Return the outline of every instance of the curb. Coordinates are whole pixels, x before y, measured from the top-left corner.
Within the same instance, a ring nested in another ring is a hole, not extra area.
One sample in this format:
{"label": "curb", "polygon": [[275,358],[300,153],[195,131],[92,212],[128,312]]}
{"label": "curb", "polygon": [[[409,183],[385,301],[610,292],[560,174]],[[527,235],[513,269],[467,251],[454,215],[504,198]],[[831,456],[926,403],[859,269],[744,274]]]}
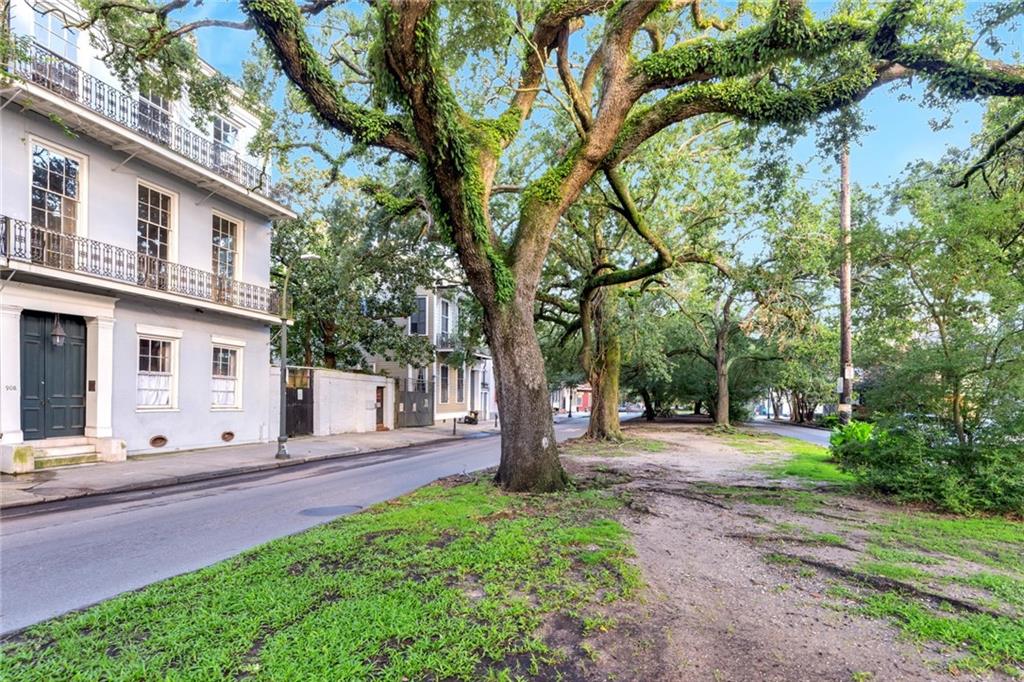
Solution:
{"label": "curb", "polygon": [[769,419],[768,423],[776,424],[786,426],[793,426],[793,427],[810,429],[822,431],[831,432],[831,428],[804,423],[791,422],[786,420],[779,420]]}
{"label": "curb", "polygon": [[[48,496],[41,496],[37,499],[0,503],[0,511],[80,498],[156,489],[185,484],[291,467],[303,464],[344,458],[359,455],[381,453],[405,449],[422,445],[431,445],[464,440],[465,436],[447,436],[438,439],[374,449],[358,449],[342,452],[310,456],[217,470],[160,478],[101,489],[84,489],[77,493]],[[489,432],[488,436],[498,435]]]}

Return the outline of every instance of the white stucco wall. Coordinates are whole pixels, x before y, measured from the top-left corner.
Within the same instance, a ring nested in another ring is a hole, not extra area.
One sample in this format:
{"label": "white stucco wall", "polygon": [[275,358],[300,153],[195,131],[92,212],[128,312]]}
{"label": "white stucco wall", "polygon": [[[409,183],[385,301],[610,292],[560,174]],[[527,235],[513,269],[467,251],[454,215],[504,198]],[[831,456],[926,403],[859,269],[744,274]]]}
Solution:
{"label": "white stucco wall", "polygon": [[126,154],[117,152],[84,136],[71,138],[47,118],[10,106],[0,112],[0,214],[24,221],[30,221],[31,183],[31,146],[33,138],[53,146],[62,147],[83,158],[84,180],[81,192],[79,235],[135,251],[137,247],[138,185],[141,181],[169,193],[175,198],[176,210],[172,209],[169,260],[207,271],[212,269],[212,220],[215,211],[239,221],[242,227],[241,266],[236,275],[237,280],[265,287],[269,286],[271,225],[269,221],[253,212],[180,180],[168,173],[133,159],[125,164]]}
{"label": "white stucco wall", "polygon": [[353,373],[326,369],[315,369],[313,379],[314,401],[314,435],[329,435],[341,433],[376,431],[376,387],[384,387],[384,425],[388,428],[394,428],[395,380],[383,376]]}
{"label": "white stucco wall", "polygon": [[[269,399],[273,392],[268,371],[270,360],[270,330],[265,324],[236,317],[140,300],[121,300],[116,303],[114,330],[113,426],[115,435],[126,441],[129,453],[177,450],[224,445],[220,435],[228,430],[235,434],[232,444],[268,441],[271,436]],[[181,331],[177,352],[177,404],[175,409],[159,411],[138,410],[136,397],[139,324],[174,329]],[[241,407],[237,410],[213,409],[211,397],[211,372],[213,337],[225,337],[245,342],[241,352]],[[157,449],[151,448],[148,441],[157,434],[168,438],[167,446]]]}
{"label": "white stucco wall", "polygon": [[[395,427],[394,403],[395,399],[395,381],[391,377],[347,372],[320,368],[314,370],[314,435],[320,436],[347,433],[371,432],[376,430],[375,393],[378,386],[385,387],[384,410],[384,423],[389,430]],[[268,376],[270,394],[267,403],[270,440],[276,439],[279,431],[279,411],[280,397],[279,382],[280,372],[278,366],[270,366]]]}

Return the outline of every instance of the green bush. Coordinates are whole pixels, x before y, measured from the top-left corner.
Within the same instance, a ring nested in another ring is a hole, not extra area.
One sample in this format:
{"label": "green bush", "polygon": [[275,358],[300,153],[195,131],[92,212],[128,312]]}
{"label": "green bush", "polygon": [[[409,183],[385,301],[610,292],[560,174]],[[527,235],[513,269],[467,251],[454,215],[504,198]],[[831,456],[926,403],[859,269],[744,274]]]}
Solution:
{"label": "green bush", "polygon": [[832,429],[840,426],[839,417],[835,414],[826,414],[819,420],[819,424],[824,427]]}
{"label": "green bush", "polygon": [[1011,438],[961,445],[943,430],[931,426],[896,422],[885,428],[874,428],[862,422],[854,422],[846,427],[835,431],[831,439],[832,450],[842,469],[855,475],[860,483],[870,489],[894,496],[903,501],[927,502],[957,513],[994,512],[1024,514],[1024,442]]}
{"label": "green bush", "polygon": [[837,426],[833,431],[830,437],[830,444],[834,452],[845,443],[852,441],[862,444],[867,443],[872,434],[874,426],[870,423],[858,421],[852,421],[844,426]]}

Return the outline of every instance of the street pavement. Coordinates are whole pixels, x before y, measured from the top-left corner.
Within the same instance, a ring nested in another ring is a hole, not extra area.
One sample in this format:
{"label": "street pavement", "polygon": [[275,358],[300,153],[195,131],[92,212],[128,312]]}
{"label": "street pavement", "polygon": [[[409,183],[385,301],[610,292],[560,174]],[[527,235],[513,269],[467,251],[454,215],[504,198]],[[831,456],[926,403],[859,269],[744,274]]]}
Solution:
{"label": "street pavement", "polygon": [[483,433],[496,433],[491,422],[475,425],[458,425],[454,435],[451,424],[376,432],[352,433],[294,438],[288,441],[289,459],[280,461],[274,457],[276,443],[254,443],[185,451],[130,456],[127,461],[52,468],[21,475],[0,475],[0,508],[5,510],[20,506],[87,496],[164,487],[299,465],[304,463],[434,443],[444,440],[478,437]]}
{"label": "street pavement", "polygon": [[[444,476],[483,469],[498,464],[500,437],[483,434],[467,440],[424,445],[379,453],[358,454],[343,458],[153,490],[119,493],[40,504],[4,511],[0,528],[0,635],[172,576],[202,568],[272,539],[292,534],[405,493]],[[581,435],[587,427],[586,416],[556,423],[556,434],[560,440]]]}
{"label": "street pavement", "polygon": [[796,438],[808,442],[827,447],[829,444],[830,431],[822,429],[784,424],[763,420],[749,422],[745,425],[780,435]]}

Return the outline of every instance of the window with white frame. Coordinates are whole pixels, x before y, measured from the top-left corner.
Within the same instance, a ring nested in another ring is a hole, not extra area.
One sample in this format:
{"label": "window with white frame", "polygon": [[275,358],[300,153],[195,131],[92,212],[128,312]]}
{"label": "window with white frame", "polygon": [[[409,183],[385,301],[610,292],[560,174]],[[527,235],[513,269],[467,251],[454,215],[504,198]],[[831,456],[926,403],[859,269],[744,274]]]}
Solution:
{"label": "window with white frame", "polygon": [[220,344],[215,344],[212,349],[212,407],[217,408],[239,408],[241,404],[240,386],[241,362],[241,351],[239,347]]}
{"label": "window with white frame", "polygon": [[215,143],[213,147],[213,161],[216,166],[224,170],[233,170],[238,161],[238,156],[234,153],[234,149],[238,134],[238,128],[226,119],[217,116],[213,122],[213,138]]}
{"label": "window with white frame", "polygon": [[237,139],[238,131],[237,127],[222,117],[215,117],[213,121],[213,137],[214,141],[226,148],[233,148]]}
{"label": "window with white frame", "polygon": [[139,183],[138,188],[137,234],[137,249],[138,253],[160,260],[168,260],[169,250],[171,223],[171,210],[172,200],[171,196],[152,187]]}
{"label": "window with white frame", "polygon": [[450,331],[450,303],[446,300],[441,300],[440,305],[440,331],[442,335],[447,336]]}
{"label": "window with white frame", "polygon": [[416,307],[413,314],[409,319],[409,335],[427,335],[426,323],[427,321],[426,306],[426,297],[416,297]]}
{"label": "window with white frame", "polygon": [[172,222],[172,199],[170,195],[140,183],[138,187],[137,226],[137,263],[139,283],[150,288],[163,289],[167,287],[169,250]]}
{"label": "window with white frame", "polygon": [[239,226],[238,223],[218,214],[213,214],[212,231],[212,268],[215,275],[228,279],[234,279],[236,272],[236,266],[238,259]]}
{"label": "window with white frame", "polygon": [[48,12],[36,6],[34,20],[34,38],[36,43],[56,57],[52,58],[34,60],[32,67],[32,79],[50,89],[55,90],[67,97],[77,99],[79,92],[79,73],[76,65],[77,59],[77,44],[79,35],[77,30],[66,27],[61,12]]}
{"label": "window with white frame", "polygon": [[442,365],[440,369],[440,403],[449,403],[449,367],[446,365]]}
{"label": "window with white frame", "polygon": [[32,142],[32,153],[31,221],[33,225],[57,232],[72,234],[76,232],[79,213],[81,170],[80,161],[54,149]]}
{"label": "window with white frame", "polygon": [[34,10],[34,36],[36,43],[53,53],[71,62],[77,62],[77,50],[78,30],[66,26],[61,12],[48,12],[36,6]]}
{"label": "window with white frame", "polygon": [[415,384],[415,390],[425,392],[427,389],[427,382],[426,367],[421,367],[416,369]]}
{"label": "window with white frame", "polygon": [[462,403],[465,402],[465,371],[464,367],[459,367],[457,371],[457,395],[456,402]]}
{"label": "window with white frame", "polygon": [[171,103],[167,98],[153,91],[143,90],[139,92],[137,104],[137,118],[138,130],[149,136],[165,143],[170,141]]}
{"label": "window with white frame", "polygon": [[139,336],[137,390],[137,407],[142,408],[174,408],[176,398],[174,389],[175,347],[176,341],[172,339],[146,336]]}

